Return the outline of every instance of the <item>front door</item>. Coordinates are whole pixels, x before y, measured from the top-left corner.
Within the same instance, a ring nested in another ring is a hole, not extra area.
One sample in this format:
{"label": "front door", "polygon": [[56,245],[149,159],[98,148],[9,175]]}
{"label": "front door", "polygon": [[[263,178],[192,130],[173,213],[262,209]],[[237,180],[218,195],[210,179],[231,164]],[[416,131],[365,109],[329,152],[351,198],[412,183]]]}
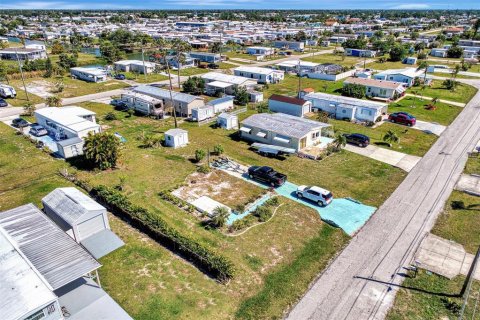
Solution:
{"label": "front door", "polygon": [[306,137],[305,137],[301,139],[300,142],[300,149],[304,149],[306,146]]}

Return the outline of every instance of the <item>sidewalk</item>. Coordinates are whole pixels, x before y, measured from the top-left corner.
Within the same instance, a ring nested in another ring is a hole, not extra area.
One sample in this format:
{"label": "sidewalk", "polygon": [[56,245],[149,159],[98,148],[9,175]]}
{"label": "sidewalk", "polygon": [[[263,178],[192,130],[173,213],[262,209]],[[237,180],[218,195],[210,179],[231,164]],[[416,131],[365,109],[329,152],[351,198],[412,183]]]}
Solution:
{"label": "sidewalk", "polygon": [[372,159],[386,163],[399,168],[409,173],[417,163],[421,158],[421,157],[409,155],[399,152],[382,148],[372,145],[362,148],[352,145],[348,144],[345,146],[345,150],[368,157]]}

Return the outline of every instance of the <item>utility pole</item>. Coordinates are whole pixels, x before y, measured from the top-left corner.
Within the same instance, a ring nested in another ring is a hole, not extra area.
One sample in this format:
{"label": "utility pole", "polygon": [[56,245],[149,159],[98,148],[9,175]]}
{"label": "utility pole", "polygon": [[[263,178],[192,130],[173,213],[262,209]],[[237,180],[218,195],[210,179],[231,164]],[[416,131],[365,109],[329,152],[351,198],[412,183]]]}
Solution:
{"label": "utility pole", "polygon": [[17,48],[16,50],[15,48],[15,52],[17,60],[21,75],[23,86],[24,86],[24,90],[26,95],[27,101],[30,101],[29,98],[28,92],[26,88],[23,72],[22,68],[18,54]]}
{"label": "utility pole", "polygon": [[144,73],[145,81],[147,81],[147,71],[145,65],[144,53],[143,42],[142,45],[141,51],[142,55],[143,69],[144,72],[142,73]]}
{"label": "utility pole", "polygon": [[300,99],[301,85],[301,78],[300,69],[301,71],[300,66],[301,61],[299,58],[298,63],[298,93],[297,95]]}

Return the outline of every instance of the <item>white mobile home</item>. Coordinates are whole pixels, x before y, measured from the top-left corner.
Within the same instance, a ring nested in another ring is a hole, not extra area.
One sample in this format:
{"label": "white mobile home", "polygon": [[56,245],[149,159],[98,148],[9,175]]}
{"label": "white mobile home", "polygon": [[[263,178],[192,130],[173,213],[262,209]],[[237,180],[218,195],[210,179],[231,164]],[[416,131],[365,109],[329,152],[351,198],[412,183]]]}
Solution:
{"label": "white mobile home", "polygon": [[0,50],[0,60],[20,60],[24,61],[27,60],[31,61],[39,59],[46,59],[47,55],[45,49],[41,48],[6,48]]}
{"label": "white mobile home", "polygon": [[184,93],[166,90],[152,86],[146,85],[136,87],[131,92],[142,94],[161,100],[165,108],[170,105],[171,100],[170,95],[172,95],[173,102],[173,106],[177,114],[183,117],[190,117],[192,113],[192,109],[200,107],[204,105],[204,99],[200,97]]}
{"label": "white mobile home", "polygon": [[73,67],[75,68],[70,68],[70,71],[72,78],[81,80],[89,82],[103,82],[107,80],[107,72],[105,69],[101,68],[95,68],[77,67]]}
{"label": "white mobile home", "polygon": [[114,63],[114,68],[116,71],[125,72],[141,73],[142,74],[146,73],[148,74],[154,72],[156,65],[155,63],[147,61],[135,60],[122,60]]}
{"label": "white mobile home", "polygon": [[149,116],[154,116],[157,118],[164,118],[164,105],[162,100],[148,95],[136,92],[130,92],[121,94],[120,100],[126,103],[129,107],[142,114]]}
{"label": "white mobile home", "polygon": [[306,73],[313,72],[317,71],[320,65],[319,63],[315,63],[306,61],[298,60],[289,60],[282,62],[275,65],[278,69],[288,72],[296,73],[300,72],[300,74]]}
{"label": "white mobile home", "polygon": [[388,105],[385,103],[376,102],[335,95],[324,93],[311,93],[304,96],[304,99],[311,102],[313,111],[320,110],[328,113],[334,116],[338,119],[353,120],[376,122],[378,118],[387,112]]}
{"label": "white mobile home", "polygon": [[306,114],[312,111],[312,102],[308,101],[298,98],[279,95],[273,94],[269,99],[268,104],[269,110],[273,112],[277,112],[291,115],[293,116],[302,117]]}
{"label": "white mobile home", "polygon": [[398,82],[378,80],[365,78],[347,78],[344,82],[344,86],[348,84],[356,84],[365,87],[367,97],[387,99],[394,100],[404,95],[406,89],[405,88],[402,83]]}
{"label": "white mobile home", "polygon": [[97,260],[124,245],[123,243],[110,229],[106,208],[102,206],[86,195],[77,189],[72,187],[65,188],[57,188],[42,199],[42,203],[46,214],[65,232],[77,242],[83,245]]}
{"label": "white mobile home", "polygon": [[275,49],[274,48],[266,47],[253,46],[251,47],[247,47],[246,52],[251,55],[261,55],[265,56],[268,55],[272,55],[275,53]]}
{"label": "white mobile home", "polygon": [[434,57],[439,57],[444,58],[448,55],[447,54],[448,49],[442,48],[434,48],[430,50],[430,55]]}
{"label": "white mobile home", "polygon": [[227,113],[221,113],[217,118],[217,124],[219,127],[227,130],[236,129],[238,128],[238,119],[237,115],[235,115]]}
{"label": "white mobile home", "polygon": [[192,111],[191,120],[199,122],[213,117],[215,116],[214,107],[210,105],[206,105],[204,106],[192,109]]}
{"label": "white mobile home", "polygon": [[168,148],[169,147],[177,148],[185,146],[189,143],[188,136],[188,131],[181,129],[175,128],[177,129],[171,129],[165,132],[165,144]]}
{"label": "white mobile home", "polygon": [[265,144],[269,144],[293,149],[299,151],[307,147],[314,146],[321,143],[322,129],[331,126],[323,123],[281,113],[267,114],[269,113],[262,113],[253,115],[241,122],[240,133],[242,138],[246,140]]}
{"label": "white mobile home", "polygon": [[275,48],[284,49],[288,49],[296,51],[303,51],[305,47],[305,43],[304,42],[290,41],[274,41],[274,46]]}
{"label": "white mobile home", "polygon": [[[423,78],[424,75],[422,70],[418,70],[415,68],[406,68],[404,69],[391,69],[383,71],[374,75],[374,79],[387,81],[400,82],[404,84],[405,86],[410,87],[414,85],[416,78]],[[430,78],[426,79],[430,81]]]}
{"label": "white mobile home", "polygon": [[224,96],[224,97],[212,100],[207,103],[208,106],[212,106],[215,114],[217,114],[221,112],[233,109],[234,105],[234,97],[232,96]]}
{"label": "white mobile home", "polygon": [[209,72],[200,76],[205,80],[206,86],[206,93],[210,95],[214,95],[219,92],[230,95],[232,95],[235,93],[235,89],[241,87],[248,89],[253,89],[257,85],[257,81],[249,78],[233,75],[228,75],[223,73],[215,72]]}
{"label": "white mobile home", "polygon": [[234,75],[252,79],[256,79],[258,83],[277,83],[284,79],[284,71],[276,70],[268,68],[258,67],[241,66],[234,69]]}

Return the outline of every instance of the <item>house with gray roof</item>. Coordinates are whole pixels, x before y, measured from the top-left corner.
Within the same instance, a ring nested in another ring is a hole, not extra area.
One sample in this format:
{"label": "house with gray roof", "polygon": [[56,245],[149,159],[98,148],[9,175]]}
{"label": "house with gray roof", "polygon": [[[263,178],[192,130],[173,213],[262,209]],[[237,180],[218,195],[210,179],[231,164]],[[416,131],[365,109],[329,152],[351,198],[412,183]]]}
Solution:
{"label": "house with gray roof", "polygon": [[261,113],[252,115],[241,122],[240,133],[242,138],[249,141],[289,148],[299,151],[305,148],[314,146],[321,143],[322,130],[331,126],[323,123],[282,113],[276,113],[272,114],[266,113]]}
{"label": "house with gray roof", "polygon": [[192,109],[195,108],[201,107],[205,105],[204,99],[200,97],[184,93],[173,91],[167,90],[160,88],[152,86],[146,85],[136,87],[131,92],[147,95],[162,101],[163,106],[167,109],[171,108],[170,103],[171,98],[170,94],[172,95],[173,103],[177,115],[184,117],[190,117],[192,113]]}
{"label": "house with gray roof", "polygon": [[0,213],[0,297],[0,316],[2,320],[35,319],[62,320],[67,316],[69,320],[92,319],[106,319],[131,320],[130,316],[101,288],[97,270],[101,265],[96,259],[62,230],[40,210],[31,203]]}

